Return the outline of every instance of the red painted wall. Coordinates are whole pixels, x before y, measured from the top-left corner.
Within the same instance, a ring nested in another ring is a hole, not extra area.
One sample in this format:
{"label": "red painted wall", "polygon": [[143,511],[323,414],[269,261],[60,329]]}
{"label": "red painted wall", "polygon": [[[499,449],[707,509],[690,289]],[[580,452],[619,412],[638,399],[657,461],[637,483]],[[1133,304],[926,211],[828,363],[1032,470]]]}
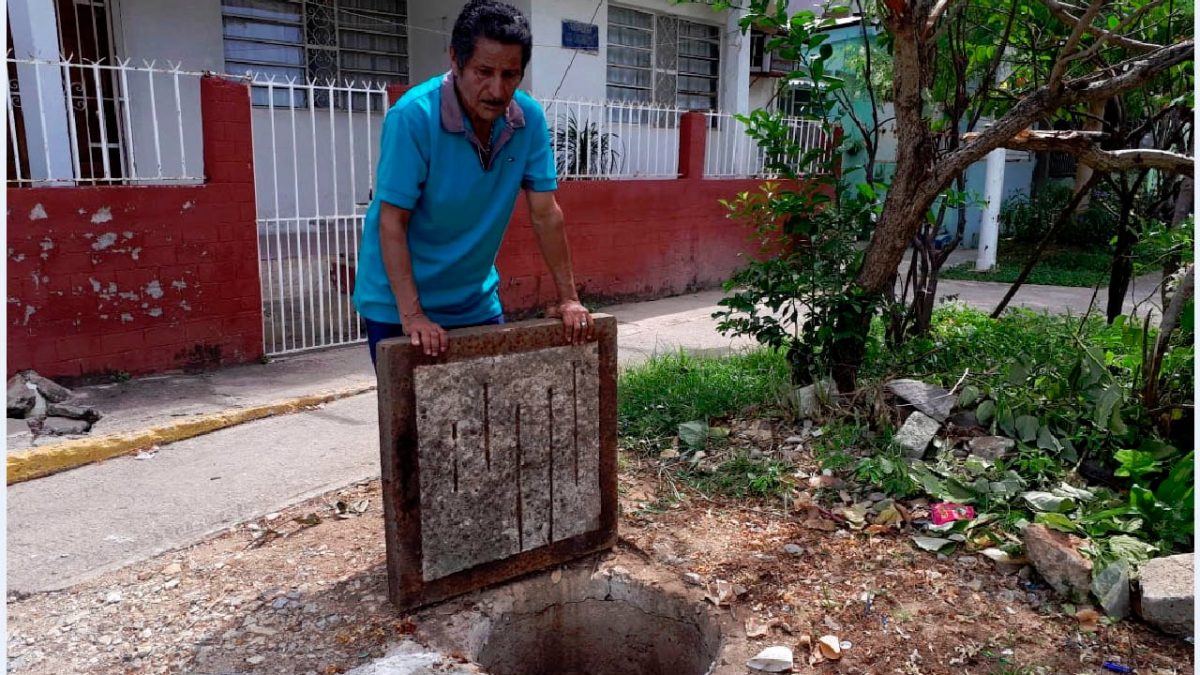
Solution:
{"label": "red painted wall", "polygon": [[[726,217],[726,209],[717,201],[757,187],[762,181],[752,180],[682,180],[613,181],[567,181],[560,184],[557,197],[564,212],[577,284],[585,297],[610,300],[649,299],[717,286],[746,262],[743,254],[757,253],[758,245],[750,240],[751,228]],[[553,301],[557,297],[555,286],[538,249],[523,199],[519,201],[497,263],[502,280],[501,295],[506,311],[517,314]]]}
{"label": "red painted wall", "polygon": [[206,184],[198,186],[17,188],[8,190],[8,373],[31,367],[49,377],[71,377],[113,372],[139,374],[178,369],[195,369],[255,360],[262,355],[262,305],[258,275],[249,91],[247,85],[204,77],[201,88]]}

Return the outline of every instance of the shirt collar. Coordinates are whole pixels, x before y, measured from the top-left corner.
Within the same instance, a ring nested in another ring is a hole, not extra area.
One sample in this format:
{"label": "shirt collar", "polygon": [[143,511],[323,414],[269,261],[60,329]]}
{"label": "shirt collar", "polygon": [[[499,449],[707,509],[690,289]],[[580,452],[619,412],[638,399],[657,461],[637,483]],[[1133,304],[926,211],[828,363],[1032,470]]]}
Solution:
{"label": "shirt collar", "polygon": [[[441,96],[440,115],[442,127],[447,131],[454,133],[465,133],[464,113],[457,96],[453,71],[448,71],[442,79],[441,88]],[[522,108],[517,102],[515,98],[509,103],[505,113],[505,121],[511,128],[523,128],[525,124],[525,118]]]}

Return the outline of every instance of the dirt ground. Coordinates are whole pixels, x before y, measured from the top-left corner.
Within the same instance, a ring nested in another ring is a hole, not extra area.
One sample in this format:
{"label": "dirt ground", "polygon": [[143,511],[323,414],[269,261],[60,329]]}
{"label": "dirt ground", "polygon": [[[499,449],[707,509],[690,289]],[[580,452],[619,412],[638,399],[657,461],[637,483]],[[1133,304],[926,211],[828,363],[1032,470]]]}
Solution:
{"label": "dirt ground", "polygon": [[[763,646],[785,644],[797,649],[797,672],[876,673],[1101,673],[1104,661],[1114,661],[1147,675],[1193,673],[1193,647],[1184,641],[1165,637],[1130,619],[1086,633],[1069,608],[1027,573],[1002,574],[985,557],[961,555],[942,559],[914,548],[907,532],[825,531],[805,526],[802,513],[784,512],[780,501],[732,499],[699,495],[666,478],[659,465],[627,454],[622,457],[620,543],[613,555],[640,559],[714,586],[719,579],[746,588],[734,601],[751,616],[748,626]],[[413,632],[414,624],[387,605],[380,484],[372,481],[272,514],[201,543],[104,576],[69,590],[7,600],[9,671],[19,673],[341,673],[383,654],[390,644]],[[850,643],[841,661],[809,665],[799,645],[803,635],[829,635]]]}

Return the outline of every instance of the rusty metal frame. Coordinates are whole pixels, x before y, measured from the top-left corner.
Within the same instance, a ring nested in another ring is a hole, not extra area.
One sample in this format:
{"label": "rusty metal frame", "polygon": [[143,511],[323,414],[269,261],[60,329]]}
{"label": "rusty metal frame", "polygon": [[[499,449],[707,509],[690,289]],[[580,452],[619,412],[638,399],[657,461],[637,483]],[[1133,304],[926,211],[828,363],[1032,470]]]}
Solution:
{"label": "rusty metal frame", "polygon": [[[427,357],[403,338],[380,341],[377,348],[378,360],[380,442],[389,597],[396,607],[404,612],[615,546],[617,535],[617,441],[616,432],[617,323],[614,317],[597,313],[594,337],[598,344],[599,366],[599,446],[600,516],[598,529],[503,559],[489,562],[429,582],[423,579],[421,503],[417,441],[416,400],[413,385],[413,373],[417,366],[450,363],[482,357],[524,352],[567,345],[561,320],[547,319],[447,331],[450,337],[448,352],[438,357]],[[392,407],[385,407],[385,401],[396,401]]]}

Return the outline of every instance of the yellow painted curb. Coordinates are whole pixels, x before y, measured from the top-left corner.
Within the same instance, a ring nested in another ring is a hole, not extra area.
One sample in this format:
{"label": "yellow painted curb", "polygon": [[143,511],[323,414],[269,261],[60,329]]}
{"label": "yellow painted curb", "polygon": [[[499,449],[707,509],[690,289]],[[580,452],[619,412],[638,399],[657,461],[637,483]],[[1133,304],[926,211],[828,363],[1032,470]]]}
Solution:
{"label": "yellow painted curb", "polygon": [[273,403],[216,413],[198,415],[182,419],[173,423],[135,432],[117,433],[89,438],[83,438],[9,454],[7,460],[7,484],[14,484],[129,453],[135,450],[178,441],[262,418],[295,412],[321,404],[374,390],[376,385],[364,385],[330,392],[310,395]]}

